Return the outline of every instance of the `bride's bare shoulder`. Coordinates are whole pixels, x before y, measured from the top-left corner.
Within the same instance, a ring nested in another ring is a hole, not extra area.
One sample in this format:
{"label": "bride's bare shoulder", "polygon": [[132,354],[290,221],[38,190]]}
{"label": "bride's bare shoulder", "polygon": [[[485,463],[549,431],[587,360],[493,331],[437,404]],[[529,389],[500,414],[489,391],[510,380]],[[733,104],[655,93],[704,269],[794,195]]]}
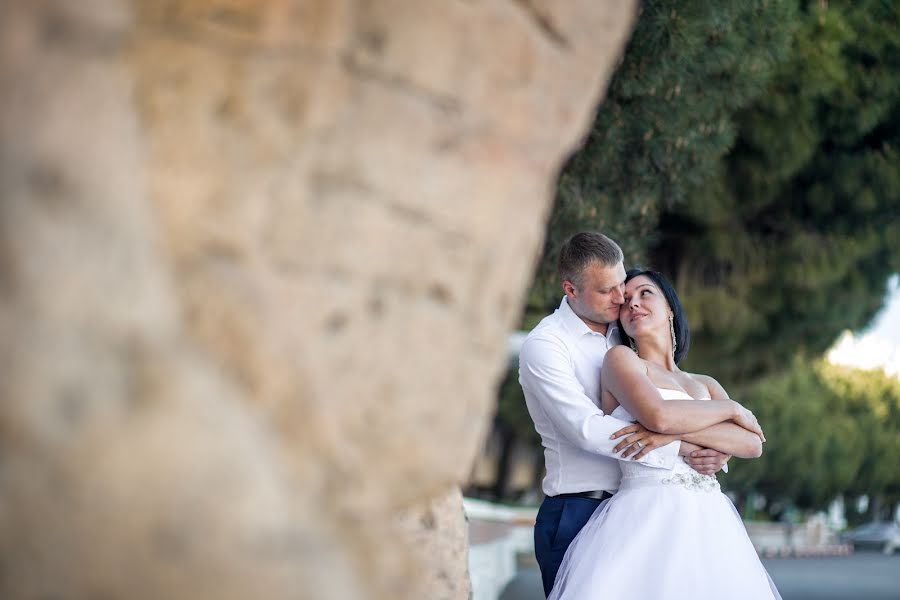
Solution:
{"label": "bride's bare shoulder", "polygon": [[646,366],[643,360],[636,355],[629,347],[620,345],[612,348],[607,352],[603,362],[602,369],[602,373],[609,373],[646,372]]}
{"label": "bride's bare shoulder", "polygon": [[609,349],[606,354],[605,361],[614,360],[612,361],[631,360],[641,360],[628,346],[622,345],[616,345]]}

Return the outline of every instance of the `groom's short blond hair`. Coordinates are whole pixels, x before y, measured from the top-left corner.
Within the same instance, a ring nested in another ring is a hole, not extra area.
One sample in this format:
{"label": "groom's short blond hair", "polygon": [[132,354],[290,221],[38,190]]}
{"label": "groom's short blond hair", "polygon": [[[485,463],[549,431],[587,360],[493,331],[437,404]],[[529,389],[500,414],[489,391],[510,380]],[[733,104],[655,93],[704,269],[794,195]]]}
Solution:
{"label": "groom's short blond hair", "polygon": [[557,266],[560,282],[569,281],[576,287],[581,287],[584,269],[591,264],[598,263],[607,267],[612,267],[624,261],[624,255],[618,244],[610,238],[598,232],[582,232],[574,235],[567,240],[560,249]]}

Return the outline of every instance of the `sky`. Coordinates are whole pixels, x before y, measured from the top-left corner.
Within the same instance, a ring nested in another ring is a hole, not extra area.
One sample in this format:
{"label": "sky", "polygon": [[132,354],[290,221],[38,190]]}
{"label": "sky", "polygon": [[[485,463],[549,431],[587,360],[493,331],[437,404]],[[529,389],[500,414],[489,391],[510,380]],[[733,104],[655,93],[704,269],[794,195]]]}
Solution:
{"label": "sky", "polygon": [[895,275],[888,281],[888,298],[882,310],[875,318],[868,328],[858,332],[845,331],[827,354],[827,358],[830,362],[869,369],[880,367],[890,374],[900,377],[900,276]]}

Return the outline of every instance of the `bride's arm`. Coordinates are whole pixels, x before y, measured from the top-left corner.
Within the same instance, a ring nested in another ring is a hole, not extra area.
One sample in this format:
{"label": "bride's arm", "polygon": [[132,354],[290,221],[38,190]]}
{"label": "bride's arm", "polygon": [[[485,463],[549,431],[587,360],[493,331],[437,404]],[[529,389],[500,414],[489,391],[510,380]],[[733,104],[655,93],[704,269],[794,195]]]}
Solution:
{"label": "bride's arm", "polygon": [[604,389],[609,391],[640,423],[650,430],[666,434],[683,434],[696,432],[717,424],[732,420],[748,429],[758,425],[752,414],[731,399],[713,401],[703,400],[663,400],[658,390],[648,377],[645,363],[626,347],[618,346],[608,352],[604,361],[601,375]]}
{"label": "bride's arm", "polygon": [[682,441],[741,458],[758,458],[762,453],[762,443],[759,437],[745,429],[732,423],[721,423],[709,427],[703,430],[678,436]]}
{"label": "bride's arm", "polygon": [[[734,423],[723,422],[698,431],[679,436],[681,440],[693,444],[742,458],[758,458],[762,453],[762,440],[760,436]],[[705,384],[710,393],[711,400],[728,400],[728,394],[714,378],[702,375],[694,375],[694,378]]]}

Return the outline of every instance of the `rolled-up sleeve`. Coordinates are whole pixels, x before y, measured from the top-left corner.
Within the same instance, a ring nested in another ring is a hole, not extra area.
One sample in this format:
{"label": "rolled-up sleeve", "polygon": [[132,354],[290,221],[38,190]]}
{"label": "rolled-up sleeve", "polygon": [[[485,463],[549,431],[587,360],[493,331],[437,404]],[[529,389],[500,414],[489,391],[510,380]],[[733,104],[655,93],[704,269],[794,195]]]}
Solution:
{"label": "rolled-up sleeve", "polygon": [[[612,434],[630,424],[622,420],[603,413],[585,393],[584,388],[577,379],[565,345],[551,336],[527,338],[520,352],[519,379],[532,410],[537,411],[543,416],[544,425],[554,428],[557,438],[563,438],[585,451],[621,460],[633,460],[629,457],[625,458],[612,450],[622,439],[611,440]],[[676,441],[648,453],[636,462],[657,468],[671,469],[678,458],[681,443]]]}

